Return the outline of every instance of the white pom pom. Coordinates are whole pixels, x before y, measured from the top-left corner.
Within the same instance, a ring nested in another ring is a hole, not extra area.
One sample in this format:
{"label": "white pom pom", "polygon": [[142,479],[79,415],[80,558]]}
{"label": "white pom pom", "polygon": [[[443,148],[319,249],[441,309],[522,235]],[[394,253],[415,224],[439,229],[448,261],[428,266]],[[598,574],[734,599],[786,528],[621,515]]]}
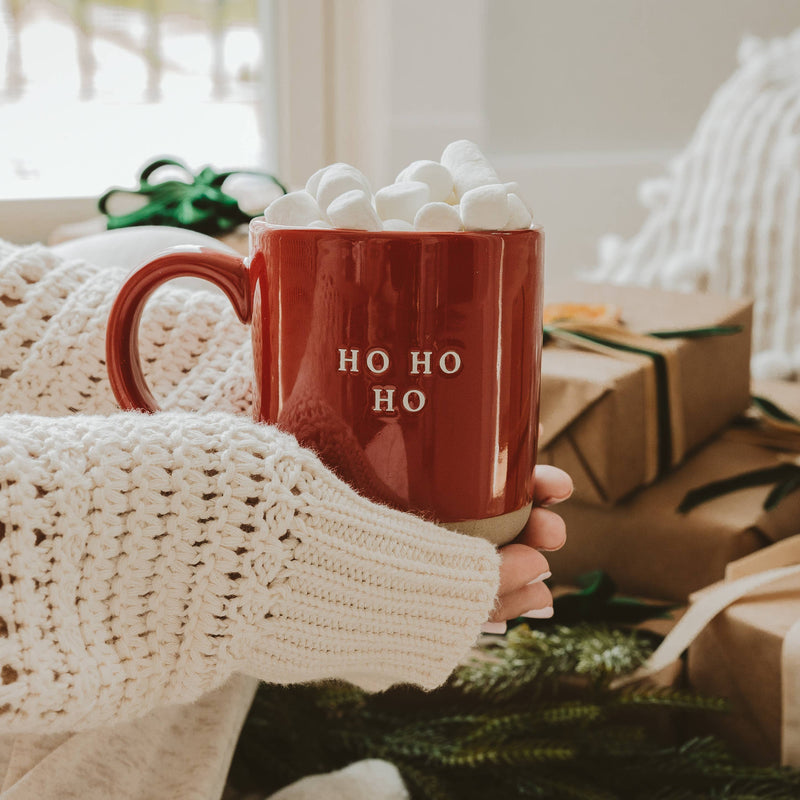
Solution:
{"label": "white pom pom", "polygon": [[706,290],[708,280],[711,270],[708,260],[700,255],[688,253],[678,253],[667,259],[660,276],[660,282],[663,287],[668,290],[688,293]]}
{"label": "white pom pom", "polygon": [[617,262],[622,250],[624,242],[621,236],[614,234],[608,234],[601,237],[598,241],[598,260],[601,265],[611,265]]}
{"label": "white pom pom", "polygon": [[669,196],[672,185],[671,179],[665,178],[655,178],[657,179],[646,180],[641,182],[638,187],[638,198],[641,205],[646,208],[651,210],[663,205]]}
{"label": "white pom pom", "polygon": [[777,379],[784,380],[792,377],[794,371],[792,361],[788,354],[777,350],[772,350],[768,351],[763,351],[753,356],[751,363],[752,376],[756,379],[763,380]]}
{"label": "white pom pom", "polygon": [[386,761],[371,759],[356,762],[343,769],[337,771],[307,776],[279,790],[276,794],[270,795],[271,800],[318,800],[322,798],[329,800],[408,800],[409,795],[398,768]]}
{"label": "white pom pom", "polygon": [[737,52],[737,59],[739,64],[743,64],[764,52],[765,48],[764,42],[761,38],[751,35],[745,35],[740,42]]}

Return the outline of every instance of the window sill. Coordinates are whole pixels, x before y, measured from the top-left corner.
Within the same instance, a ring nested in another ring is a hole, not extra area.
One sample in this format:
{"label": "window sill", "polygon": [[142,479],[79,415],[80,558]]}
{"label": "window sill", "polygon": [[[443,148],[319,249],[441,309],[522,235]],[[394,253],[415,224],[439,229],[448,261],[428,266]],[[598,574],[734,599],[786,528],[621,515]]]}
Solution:
{"label": "window sill", "polygon": [[0,199],[0,238],[19,244],[37,242],[54,243],[53,234],[60,226],[84,222],[98,217],[97,196],[75,196],[71,197],[56,197]]}

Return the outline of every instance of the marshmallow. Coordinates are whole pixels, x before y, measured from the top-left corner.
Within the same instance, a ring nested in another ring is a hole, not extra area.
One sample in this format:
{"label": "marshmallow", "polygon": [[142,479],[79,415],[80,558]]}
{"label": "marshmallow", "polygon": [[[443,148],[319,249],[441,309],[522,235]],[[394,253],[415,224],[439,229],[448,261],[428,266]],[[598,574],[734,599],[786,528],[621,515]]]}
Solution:
{"label": "marshmallow", "polygon": [[338,163],[328,167],[319,178],[316,195],[316,199],[320,208],[327,213],[328,206],[339,196],[349,191],[358,190],[364,191],[367,195],[371,195],[371,189],[365,176],[358,170],[350,165]]}
{"label": "marshmallow", "polygon": [[423,231],[458,231],[463,230],[458,208],[443,202],[433,202],[425,205],[420,208],[414,220],[414,228]]}
{"label": "marshmallow", "polygon": [[383,219],[402,219],[412,223],[419,208],[428,202],[430,192],[427,184],[419,181],[407,181],[390,185],[378,191],[375,196],[375,205],[378,215]]}
{"label": "marshmallow", "polygon": [[319,206],[312,196],[304,190],[300,190],[283,195],[277,198],[266,208],[264,213],[266,222],[271,224],[294,227],[305,227],[316,221],[322,220],[322,216]]}
{"label": "marshmallow", "polygon": [[332,166],[344,166],[342,163],[335,164],[323,167],[312,174],[306,183],[305,190],[310,194],[316,198],[317,193],[320,180],[327,170]]}
{"label": "marshmallow", "polygon": [[370,197],[363,189],[355,189],[344,193],[336,197],[327,208],[327,214],[332,225],[338,228],[372,231],[382,231],[382,224],[380,219],[373,208]]}
{"label": "marshmallow", "polygon": [[[401,174],[404,181],[420,181],[427,184],[430,190],[430,202],[446,202],[453,190],[453,178],[448,168],[437,162],[428,160],[421,160],[411,163]],[[398,183],[401,177],[398,176]]]}
{"label": "marshmallow", "polygon": [[414,230],[414,226],[406,220],[398,219],[388,219],[383,221],[383,231],[410,231]]}
{"label": "marshmallow", "polygon": [[509,218],[504,230],[516,230],[529,228],[532,221],[532,215],[518,195],[512,192],[508,194]]}
{"label": "marshmallow", "polygon": [[466,230],[502,230],[506,225],[509,219],[510,213],[508,196],[504,185],[500,183],[486,186],[480,186],[466,191],[461,198],[460,207],[461,220]]}
{"label": "marshmallow", "polygon": [[316,220],[309,223],[307,227],[311,228],[320,229],[330,229],[334,227],[324,220]]}
{"label": "marshmallow", "polygon": [[460,200],[466,192],[477,187],[498,184],[500,180],[497,174],[475,143],[467,140],[459,140],[448,145],[442,153],[441,162],[451,173],[453,178],[456,197]]}

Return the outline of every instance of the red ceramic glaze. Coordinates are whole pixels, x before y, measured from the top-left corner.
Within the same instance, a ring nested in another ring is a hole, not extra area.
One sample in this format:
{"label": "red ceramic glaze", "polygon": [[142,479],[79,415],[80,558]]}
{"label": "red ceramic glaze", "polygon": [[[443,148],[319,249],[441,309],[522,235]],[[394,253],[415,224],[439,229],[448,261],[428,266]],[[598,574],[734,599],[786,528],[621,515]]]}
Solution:
{"label": "red ceramic glaze", "polygon": [[255,370],[254,417],[291,432],[356,489],[375,500],[443,522],[490,518],[520,509],[531,502],[537,437],[542,330],[543,235],[541,231],[435,233],[273,228],[259,219],[251,223],[251,257],[247,260],[197,248],[171,251],[138,268],[126,281],[112,309],[107,332],[107,363],[113,391],[123,409],[157,410],[142,374],[136,335],[141,310],[149,294],[164,281],[181,276],[203,277],[225,290],[241,320],[251,323]]}

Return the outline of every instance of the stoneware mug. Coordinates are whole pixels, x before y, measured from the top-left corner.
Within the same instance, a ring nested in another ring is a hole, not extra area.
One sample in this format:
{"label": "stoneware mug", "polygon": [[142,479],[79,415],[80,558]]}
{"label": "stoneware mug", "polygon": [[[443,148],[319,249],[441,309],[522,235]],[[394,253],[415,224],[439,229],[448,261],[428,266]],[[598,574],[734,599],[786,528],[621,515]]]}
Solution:
{"label": "stoneware mug", "polygon": [[147,386],[138,353],[138,324],[146,299],[160,284],[177,277],[204,278],[217,286],[229,297],[239,318],[251,327],[254,358],[254,418],[287,430],[358,491],[375,500],[502,545],[520,533],[531,510],[538,427],[542,322],[543,234],[540,229],[503,232],[371,232],[335,229],[297,229],[271,226],[257,218],[250,225],[250,255],[246,259],[199,247],[171,249],[137,268],[125,281],[111,309],[107,333],[107,364],[113,392],[122,409],[159,410]]}

